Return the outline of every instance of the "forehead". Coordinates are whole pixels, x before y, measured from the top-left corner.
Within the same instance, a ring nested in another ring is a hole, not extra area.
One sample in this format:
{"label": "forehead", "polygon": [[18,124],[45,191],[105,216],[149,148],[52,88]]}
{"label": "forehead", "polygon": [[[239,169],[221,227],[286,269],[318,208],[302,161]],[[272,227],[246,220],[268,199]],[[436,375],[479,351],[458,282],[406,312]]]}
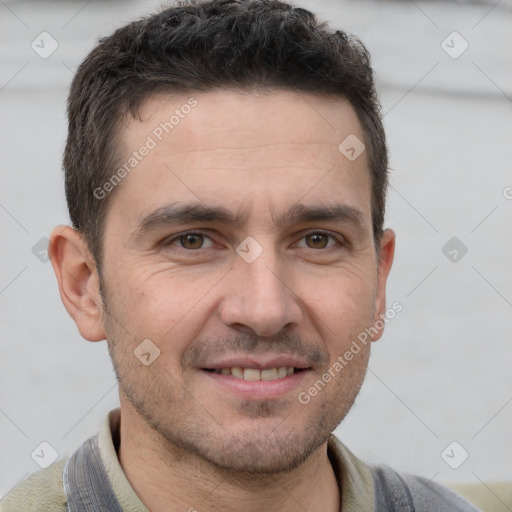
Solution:
{"label": "forehead", "polygon": [[345,98],[273,89],[262,91],[247,91],[236,89],[217,89],[206,93],[172,95],[162,94],[151,96],[142,103],[140,110],[142,123],[129,118],[122,132],[122,140],[126,143],[132,142],[152,126],[156,138],[164,138],[166,143],[172,144],[172,140],[181,137],[185,138],[198,149],[218,148],[219,144],[225,147],[254,147],[254,141],[260,141],[269,144],[338,144],[341,136],[355,134],[363,138],[362,130],[353,106]]}
{"label": "forehead", "polygon": [[370,216],[371,183],[365,151],[355,160],[349,159],[340,149],[345,140],[364,140],[363,132],[353,107],[344,99],[288,91],[250,92],[223,89],[204,93],[152,96],[141,105],[140,120],[129,118],[121,127],[119,134],[121,159],[120,166],[130,161],[133,165],[117,191],[111,208],[130,206],[125,216],[135,219],[135,214],[161,207],[173,201],[186,201],[192,199],[218,206],[245,205],[247,209],[260,206],[274,213],[283,213],[282,203],[333,202],[342,200],[350,206],[357,206]]}

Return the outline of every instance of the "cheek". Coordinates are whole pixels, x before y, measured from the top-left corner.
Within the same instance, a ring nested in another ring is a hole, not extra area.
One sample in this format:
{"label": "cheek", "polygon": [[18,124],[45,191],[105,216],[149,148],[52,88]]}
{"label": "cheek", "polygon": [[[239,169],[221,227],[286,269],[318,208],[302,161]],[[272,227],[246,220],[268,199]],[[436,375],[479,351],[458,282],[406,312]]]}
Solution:
{"label": "cheek", "polygon": [[208,293],[216,284],[218,277],[210,275],[193,276],[177,273],[168,267],[157,269],[147,265],[124,267],[120,266],[112,279],[115,292],[114,299],[116,312],[119,317],[119,321],[125,323],[128,331],[136,337],[142,339],[149,338],[162,349],[172,340],[173,352],[180,353],[185,349],[188,341],[194,337],[201,328],[202,318],[209,318],[204,309]]}
{"label": "cheek", "polygon": [[304,299],[305,304],[312,308],[317,316],[325,322],[333,333],[346,332],[352,327],[356,328],[363,326],[372,321],[372,316],[375,300],[376,276],[370,267],[363,269],[338,269],[323,276],[318,276],[314,279],[310,276],[302,274],[299,296]]}
{"label": "cheek", "polygon": [[[317,281],[312,295],[311,281],[308,285],[310,300],[304,302],[309,310],[308,316],[313,324],[313,329],[319,334],[329,358],[331,366],[341,358],[341,362],[337,366],[338,371],[334,371],[336,384],[344,388],[346,381],[357,382],[364,373],[370,347],[369,338],[364,332],[373,324],[373,315],[375,300],[375,288],[374,284],[375,276],[370,272],[341,272],[336,275]],[[361,342],[361,336],[365,337],[365,343]],[[308,279],[304,279],[304,288]]]}

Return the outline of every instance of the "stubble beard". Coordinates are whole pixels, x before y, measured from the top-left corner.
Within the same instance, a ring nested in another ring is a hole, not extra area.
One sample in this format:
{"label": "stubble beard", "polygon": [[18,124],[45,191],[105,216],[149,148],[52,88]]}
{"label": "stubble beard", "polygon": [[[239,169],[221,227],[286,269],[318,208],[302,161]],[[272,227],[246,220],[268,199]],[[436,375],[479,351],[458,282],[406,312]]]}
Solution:
{"label": "stubble beard", "polygon": [[[223,423],[223,418],[217,418],[212,405],[205,407],[198,397],[193,396],[187,389],[187,378],[181,384],[174,379],[162,362],[158,360],[149,367],[142,367],[131,350],[123,350],[123,346],[130,346],[128,335],[108,313],[105,318],[108,348],[119,385],[120,394],[161,444],[163,459],[167,456],[175,460],[194,459],[196,463],[208,466],[238,480],[245,475],[267,477],[296,469],[327,441],[331,433],[341,422],[351,408],[364,379],[368,357],[359,372],[353,372],[351,368],[345,368],[346,380],[352,384],[348,390],[339,381],[331,392],[324,390],[308,404],[299,407],[292,403],[293,411],[276,420],[285,404],[297,400],[295,395],[287,400],[241,401],[233,415],[239,415],[247,425],[247,418],[254,419],[254,427],[241,429],[227,429]],[[106,313],[107,309],[103,284],[102,296]],[[270,428],[265,425],[272,421]]]}
{"label": "stubble beard", "polygon": [[[137,376],[138,371],[130,371],[130,363],[123,364],[124,355],[119,354],[118,347],[112,348],[111,353],[121,392],[135,412],[156,436],[162,446],[162,450],[175,459],[183,459],[188,456],[202,464],[210,465],[227,473],[268,476],[290,471],[299,467],[323,444],[349,411],[362,383],[362,378],[352,398],[338,394],[339,403],[316,397],[307,405],[302,405],[280,419],[284,401],[241,401],[232,417],[239,415],[247,426],[247,419],[254,420],[254,425],[243,429],[226,427],[226,421],[216,416],[213,404],[206,406],[188,392],[185,383],[179,392],[174,391],[172,379],[166,379],[167,372],[154,368],[149,380]],[[116,342],[108,342],[114,346]]]}

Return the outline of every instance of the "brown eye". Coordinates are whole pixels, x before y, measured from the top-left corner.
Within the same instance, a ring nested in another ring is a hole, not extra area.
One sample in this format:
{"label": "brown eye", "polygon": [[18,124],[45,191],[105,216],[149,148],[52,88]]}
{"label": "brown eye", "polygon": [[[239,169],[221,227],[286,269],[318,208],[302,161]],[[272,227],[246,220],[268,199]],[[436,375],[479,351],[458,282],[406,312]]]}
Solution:
{"label": "brown eye", "polygon": [[214,248],[216,243],[208,236],[200,232],[186,232],[177,235],[172,238],[167,238],[162,242],[162,246],[166,248],[166,250],[185,250],[189,252],[197,251],[198,252]]}
{"label": "brown eye", "polygon": [[326,248],[329,240],[329,235],[318,233],[314,233],[309,235],[305,236],[306,243],[309,248],[322,249]]}
{"label": "brown eye", "polygon": [[203,235],[199,234],[187,234],[179,237],[179,241],[183,248],[188,249],[200,249],[203,245],[204,240],[203,239]]}

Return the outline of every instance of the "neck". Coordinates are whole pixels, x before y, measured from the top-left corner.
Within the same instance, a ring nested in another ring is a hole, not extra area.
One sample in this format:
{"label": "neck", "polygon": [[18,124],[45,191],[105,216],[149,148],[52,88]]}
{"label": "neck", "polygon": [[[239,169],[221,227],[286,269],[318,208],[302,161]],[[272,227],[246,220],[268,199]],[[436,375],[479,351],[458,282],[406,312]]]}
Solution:
{"label": "neck", "polygon": [[300,466],[290,471],[274,474],[261,474],[234,472],[219,467],[185,449],[162,442],[158,435],[150,431],[137,414],[123,408],[120,435],[120,444],[118,452],[120,463],[131,485],[146,507],[153,512],[162,512],[170,510],[184,510],[190,512],[204,512],[217,511],[234,512],[242,509],[247,512],[258,512],[262,510],[286,512],[302,509],[312,512],[338,512],[340,508],[339,487],[327,454],[327,441],[322,445]]}

